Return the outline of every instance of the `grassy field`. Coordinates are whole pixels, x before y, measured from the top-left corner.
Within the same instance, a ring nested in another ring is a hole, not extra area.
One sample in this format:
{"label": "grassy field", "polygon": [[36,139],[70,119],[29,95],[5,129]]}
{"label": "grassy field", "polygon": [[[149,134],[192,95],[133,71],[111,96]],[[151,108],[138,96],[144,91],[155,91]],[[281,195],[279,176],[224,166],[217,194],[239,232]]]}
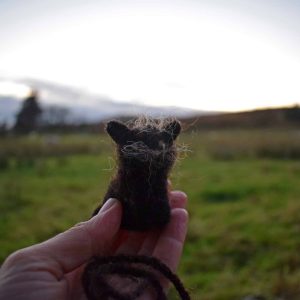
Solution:
{"label": "grassy field", "polygon": [[[185,190],[189,197],[190,226],[188,236],[179,272],[185,284],[191,292],[193,299],[240,299],[249,294],[262,294],[268,299],[300,299],[300,132],[292,130],[286,131],[272,131],[235,131],[193,132],[182,135],[179,142],[188,145],[190,151],[185,159],[179,160],[172,174],[173,188]],[[114,172],[113,145],[105,136],[76,135],[60,138],[33,136],[25,138],[8,138],[0,140],[0,263],[12,251],[46,239],[89,217],[91,212],[101,199],[111,176]]]}

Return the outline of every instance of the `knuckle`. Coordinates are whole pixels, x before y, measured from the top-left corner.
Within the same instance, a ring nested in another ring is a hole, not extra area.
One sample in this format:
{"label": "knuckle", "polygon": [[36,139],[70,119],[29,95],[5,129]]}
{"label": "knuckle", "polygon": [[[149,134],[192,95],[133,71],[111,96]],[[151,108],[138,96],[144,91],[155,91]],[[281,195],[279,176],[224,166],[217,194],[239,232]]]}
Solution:
{"label": "knuckle", "polygon": [[80,222],[74,225],[73,228],[84,227],[86,226],[87,222],[88,221],[82,221],[84,222]]}
{"label": "knuckle", "polygon": [[18,250],[10,255],[8,257],[5,261],[5,265],[8,266],[9,266],[21,263],[25,261],[31,260],[30,259],[32,255],[31,252],[27,249],[26,248],[24,249]]}

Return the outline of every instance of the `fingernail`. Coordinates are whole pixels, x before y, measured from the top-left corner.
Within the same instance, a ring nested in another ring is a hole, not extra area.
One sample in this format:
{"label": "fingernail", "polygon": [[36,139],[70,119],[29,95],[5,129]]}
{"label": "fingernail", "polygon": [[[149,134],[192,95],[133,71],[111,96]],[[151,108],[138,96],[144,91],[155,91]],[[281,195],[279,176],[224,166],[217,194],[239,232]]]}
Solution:
{"label": "fingernail", "polygon": [[185,192],[177,190],[171,192],[174,194],[185,198],[188,198],[187,194]]}
{"label": "fingernail", "polygon": [[100,210],[99,213],[101,213],[105,212],[117,203],[118,200],[114,198],[109,198],[104,204]]}

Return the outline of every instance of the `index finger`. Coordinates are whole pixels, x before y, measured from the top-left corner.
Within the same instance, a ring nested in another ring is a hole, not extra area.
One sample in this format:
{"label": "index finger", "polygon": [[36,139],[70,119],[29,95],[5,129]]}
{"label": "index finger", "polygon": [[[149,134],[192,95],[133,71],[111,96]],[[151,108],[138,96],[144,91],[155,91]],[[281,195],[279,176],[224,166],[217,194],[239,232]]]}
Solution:
{"label": "index finger", "polygon": [[[157,230],[155,230],[148,232],[148,233],[140,247],[139,252],[140,255],[152,255],[158,239],[161,234],[161,232]],[[187,196],[184,192],[178,191],[169,191],[169,201],[171,209],[171,217],[172,215],[172,211],[175,209],[181,208],[182,209],[186,207],[187,201]]]}
{"label": "index finger", "polygon": [[162,232],[158,239],[152,255],[167,265],[173,272],[176,271],[182,252],[183,247],[187,231],[188,218],[188,214],[186,210],[180,208],[176,208],[172,210],[170,223],[166,227]]}
{"label": "index finger", "polygon": [[169,194],[169,202],[172,209],[177,208],[185,208],[187,204],[187,196],[184,192],[180,191],[170,191]]}

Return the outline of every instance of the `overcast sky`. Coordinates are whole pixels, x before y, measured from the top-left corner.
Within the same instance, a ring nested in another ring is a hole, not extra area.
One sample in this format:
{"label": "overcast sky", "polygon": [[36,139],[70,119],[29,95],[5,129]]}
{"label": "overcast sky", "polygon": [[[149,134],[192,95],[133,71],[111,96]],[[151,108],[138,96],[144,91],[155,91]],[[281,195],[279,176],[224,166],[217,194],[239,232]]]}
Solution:
{"label": "overcast sky", "polygon": [[[217,0],[151,1],[51,0],[0,0],[0,77],[5,78],[17,78],[23,77],[50,81],[82,88],[88,91],[111,97],[118,100],[144,102],[159,105],[178,105],[207,110],[234,110],[295,104],[300,102],[300,0]],[[10,86],[2,84],[2,92]]]}

